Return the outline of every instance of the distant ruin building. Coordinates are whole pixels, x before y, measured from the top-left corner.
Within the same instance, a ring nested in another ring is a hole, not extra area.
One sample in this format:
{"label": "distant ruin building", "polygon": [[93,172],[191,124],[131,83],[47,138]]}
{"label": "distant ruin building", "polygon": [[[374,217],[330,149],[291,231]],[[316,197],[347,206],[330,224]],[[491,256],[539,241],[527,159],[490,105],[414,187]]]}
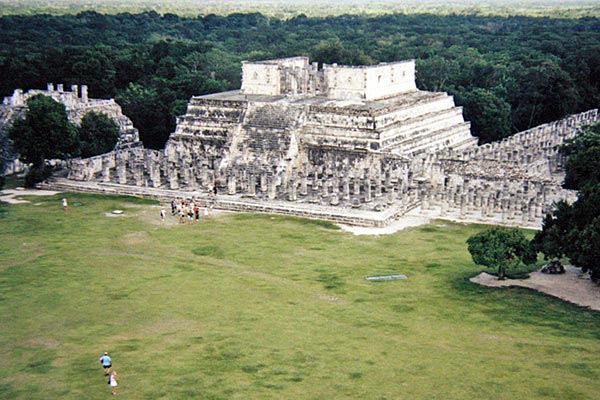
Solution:
{"label": "distant ruin building", "polygon": [[[571,198],[575,195],[560,188],[562,162],[556,146],[574,135],[579,126],[598,121],[597,109],[527,131],[498,143],[479,146],[451,95],[417,90],[415,82],[415,64],[413,60],[368,66],[311,65],[305,56],[282,59],[242,63],[242,89],[191,98],[185,115],[178,117],[176,127],[162,151],[144,149],[142,145],[128,146],[97,157],[73,160],[67,179],[57,179],[48,184],[52,187],[138,195],[166,199],[177,197],[193,198],[196,203],[213,205],[223,209],[280,213],[326,219],[358,225],[382,226],[418,206],[424,215],[515,225],[539,227],[543,213],[558,199]],[[217,199],[209,195],[217,191]]]}
{"label": "distant ruin building", "polygon": [[89,112],[95,112],[107,115],[117,123],[120,129],[120,138],[115,148],[120,149],[134,146],[141,146],[138,130],[133,125],[132,121],[122,113],[121,107],[112,99],[108,100],[102,99],[89,99],[88,94],[88,89],[86,85],[71,85],[70,90],[65,90],[64,85],[49,83],[46,90],[33,89],[24,93],[22,89],[15,89],[12,96],[5,97],[0,105],[0,135],[6,135],[6,130],[12,123],[16,119],[23,116],[27,108],[27,100],[36,95],[48,96],[65,105],[69,120],[76,125],[80,125],[82,118]]}

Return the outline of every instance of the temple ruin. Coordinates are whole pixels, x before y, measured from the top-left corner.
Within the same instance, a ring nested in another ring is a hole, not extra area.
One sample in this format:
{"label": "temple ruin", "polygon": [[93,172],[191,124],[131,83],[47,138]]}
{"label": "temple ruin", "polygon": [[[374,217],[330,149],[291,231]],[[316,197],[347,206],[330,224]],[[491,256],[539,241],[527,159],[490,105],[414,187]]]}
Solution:
{"label": "temple ruin", "polygon": [[382,226],[415,209],[427,216],[520,226],[540,227],[542,215],[559,199],[574,199],[574,193],[561,189],[562,160],[556,147],[575,135],[578,127],[598,121],[597,109],[523,132],[501,142],[479,146],[451,95],[418,90],[415,81],[415,64],[413,60],[368,66],[316,65],[303,56],[283,59],[242,63],[242,89],[191,98],[185,115],[178,117],[176,127],[162,151],[144,149],[136,135],[131,135],[112,152],[92,158],[72,160],[67,177],[51,180],[46,186],[60,189],[129,194],[163,199],[192,198],[197,203],[230,210],[287,214],[367,226]]}
{"label": "temple ruin", "polygon": [[[122,113],[121,107],[112,99],[93,99],[88,97],[88,87],[84,85],[71,85],[70,90],[66,90],[63,84],[48,83],[46,90],[31,89],[24,93],[22,89],[15,89],[12,96],[5,97],[0,105],[0,135],[6,135],[5,129],[17,118],[22,117],[27,107],[27,100],[36,95],[42,95],[50,97],[56,101],[65,105],[68,118],[74,125],[80,125],[82,119],[88,112],[95,112],[105,114],[116,122],[120,130],[120,137],[115,149],[122,149],[134,146],[141,146],[138,130],[133,125],[132,121]],[[11,173],[20,169],[19,163],[16,159],[6,172]]]}

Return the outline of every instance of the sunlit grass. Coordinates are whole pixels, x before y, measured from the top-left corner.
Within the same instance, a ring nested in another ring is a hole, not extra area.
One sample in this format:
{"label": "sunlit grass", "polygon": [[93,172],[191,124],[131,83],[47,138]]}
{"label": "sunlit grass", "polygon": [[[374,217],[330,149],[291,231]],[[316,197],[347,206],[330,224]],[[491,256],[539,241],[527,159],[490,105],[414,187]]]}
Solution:
{"label": "sunlit grass", "polygon": [[[516,399],[595,399],[600,388],[600,314],[525,289],[484,289],[467,281],[479,272],[466,250],[465,240],[484,227],[441,222],[380,237],[353,236],[328,223],[294,218],[265,215],[222,214],[196,224],[159,224],[156,203],[130,198],[69,194],[70,207],[66,215],[60,207],[60,196],[31,198],[32,204],[2,206],[0,241],[0,349],[0,399],[99,399],[110,395],[97,357],[109,350],[120,377],[119,395],[131,399]],[[409,279],[375,283],[364,280],[365,276],[404,273]],[[124,209],[123,217],[108,216],[113,209]]]}

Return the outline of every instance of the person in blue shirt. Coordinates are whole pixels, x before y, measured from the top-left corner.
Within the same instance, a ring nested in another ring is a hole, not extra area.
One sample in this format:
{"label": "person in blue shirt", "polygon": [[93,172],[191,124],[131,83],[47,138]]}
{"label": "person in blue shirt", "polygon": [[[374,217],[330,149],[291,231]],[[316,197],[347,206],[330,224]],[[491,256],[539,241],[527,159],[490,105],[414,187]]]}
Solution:
{"label": "person in blue shirt", "polygon": [[107,352],[104,352],[103,356],[100,357],[100,362],[104,370],[105,376],[108,376],[110,372],[110,368],[112,367],[111,358],[109,357]]}

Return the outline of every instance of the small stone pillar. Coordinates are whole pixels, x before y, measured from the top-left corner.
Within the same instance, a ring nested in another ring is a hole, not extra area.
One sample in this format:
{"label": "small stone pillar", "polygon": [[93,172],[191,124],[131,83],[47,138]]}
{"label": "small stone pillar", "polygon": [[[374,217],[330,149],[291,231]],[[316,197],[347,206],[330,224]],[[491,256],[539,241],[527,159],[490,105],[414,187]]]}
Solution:
{"label": "small stone pillar", "polygon": [[78,95],[78,85],[71,85],[71,92],[74,94],[75,98],[76,98],[80,97]]}
{"label": "small stone pillar", "polygon": [[143,175],[144,177],[144,166],[142,162],[136,161],[134,167],[134,177],[135,185],[138,186],[144,186]]}
{"label": "small stone pillar", "polygon": [[54,84],[52,83],[47,83],[47,91],[52,92],[54,91]]}
{"label": "small stone pillar", "polygon": [[121,184],[125,184],[127,183],[126,164],[126,160],[119,158],[117,161],[117,171],[116,171],[118,183]]}
{"label": "small stone pillar", "polygon": [[361,186],[360,177],[355,176],[353,179],[353,195],[357,197],[360,196],[360,188]]}
{"label": "small stone pillar", "polygon": [[268,180],[269,184],[269,188],[268,197],[270,200],[274,200],[276,197],[277,180],[275,176],[270,176]]}
{"label": "small stone pillar", "polygon": [[375,187],[375,196],[376,198],[380,198],[382,195],[382,178],[380,174],[377,174],[376,178]]}
{"label": "small stone pillar", "polygon": [[110,161],[108,157],[102,157],[102,171],[101,180],[104,182],[110,182],[111,175],[110,172]]}
{"label": "small stone pillar", "polygon": [[229,171],[228,177],[227,178],[227,182],[228,194],[231,195],[235,195],[236,193],[236,189],[237,183],[235,174],[233,171]]}
{"label": "small stone pillar", "polygon": [[170,167],[168,170],[168,175],[169,185],[170,189],[179,189],[178,174],[177,168],[175,164],[176,163],[170,163]]}
{"label": "small stone pillar", "polygon": [[337,206],[339,203],[339,198],[337,193],[333,193],[331,196],[330,200],[330,204],[334,206]]}
{"label": "small stone pillar", "polygon": [[293,168],[292,172],[292,176],[290,177],[288,191],[288,200],[291,201],[296,201],[297,199],[297,181],[296,183],[297,169]]}
{"label": "small stone pillar", "polygon": [[371,181],[367,171],[365,174],[366,175],[364,181],[365,198],[365,202],[367,203],[372,201]]}
{"label": "small stone pillar", "polygon": [[312,188],[314,192],[318,191],[319,187],[318,170],[315,168],[313,176],[313,183]]}
{"label": "small stone pillar", "polygon": [[62,93],[64,90],[63,84],[61,83],[62,84],[57,84],[57,91]]}
{"label": "small stone pillar", "polygon": [[88,89],[87,85],[81,85],[81,100],[84,102],[88,102]]}
{"label": "small stone pillar", "polygon": [[269,188],[269,182],[268,177],[266,172],[262,172],[260,178],[260,191],[264,193],[267,193]]}
{"label": "small stone pillar", "polygon": [[24,97],[22,89],[15,89],[11,98],[10,103],[13,106],[21,106],[25,104]]}
{"label": "small stone pillar", "polygon": [[308,194],[308,178],[307,163],[303,163],[302,171],[300,174],[300,195],[305,196]]}
{"label": "small stone pillar", "polygon": [[248,186],[247,191],[248,195],[253,196],[257,195],[256,194],[256,176],[253,174],[249,174],[248,177]]}
{"label": "small stone pillar", "polygon": [[343,190],[343,197],[342,197],[344,201],[348,201],[350,198],[350,179],[348,175],[349,174],[346,174],[343,179],[343,184],[342,182]]}
{"label": "small stone pillar", "polygon": [[465,219],[466,215],[466,203],[467,201],[465,192],[460,195],[460,211],[459,218],[461,219]]}
{"label": "small stone pillar", "polygon": [[332,194],[338,196],[339,192],[339,179],[336,171],[331,181],[331,184]]}

